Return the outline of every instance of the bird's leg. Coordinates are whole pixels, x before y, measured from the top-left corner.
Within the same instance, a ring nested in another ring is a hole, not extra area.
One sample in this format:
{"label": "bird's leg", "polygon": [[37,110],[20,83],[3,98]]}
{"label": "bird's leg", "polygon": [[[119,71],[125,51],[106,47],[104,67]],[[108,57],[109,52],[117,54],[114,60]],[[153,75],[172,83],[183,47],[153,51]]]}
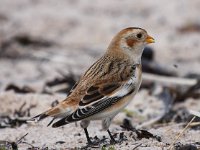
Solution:
{"label": "bird's leg", "polygon": [[111,143],[117,143],[117,142],[114,138],[109,130],[109,128],[107,131],[111,139]]}
{"label": "bird's leg", "polygon": [[99,141],[91,141],[90,136],[89,138],[89,134],[86,127],[85,129],[84,127],[85,134],[87,139],[88,145],[93,147],[94,145],[94,147],[99,146]]}
{"label": "bird's leg", "polygon": [[92,140],[91,142],[87,129],[88,128],[84,128],[84,130],[87,140],[88,144],[91,145],[92,144]]}
{"label": "bird's leg", "polygon": [[110,116],[112,117],[108,117],[102,120],[102,128],[103,130],[107,130],[108,133],[111,139],[111,143],[113,143],[113,144],[118,142],[114,139],[114,138],[109,130],[109,127],[114,116]]}
{"label": "bird's leg", "polygon": [[87,140],[88,144],[91,145],[92,144],[92,140],[91,142],[87,129],[87,128],[89,125],[90,121],[88,120],[82,120],[80,123],[80,125],[84,130]]}
{"label": "bird's leg", "polygon": [[114,143],[112,144],[116,143],[118,142],[114,139],[114,138],[109,130],[109,127],[114,116],[110,116],[112,117],[104,118],[106,119],[102,120],[102,126],[103,130],[107,130],[108,133],[111,139],[111,143]]}

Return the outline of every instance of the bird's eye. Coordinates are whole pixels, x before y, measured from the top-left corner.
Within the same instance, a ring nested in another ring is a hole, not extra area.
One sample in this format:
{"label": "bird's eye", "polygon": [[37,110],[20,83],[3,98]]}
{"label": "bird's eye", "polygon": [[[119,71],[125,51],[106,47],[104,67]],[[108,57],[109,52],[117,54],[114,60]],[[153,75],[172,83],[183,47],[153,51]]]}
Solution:
{"label": "bird's eye", "polygon": [[141,39],[142,38],[142,34],[140,33],[139,33],[136,35],[138,39]]}

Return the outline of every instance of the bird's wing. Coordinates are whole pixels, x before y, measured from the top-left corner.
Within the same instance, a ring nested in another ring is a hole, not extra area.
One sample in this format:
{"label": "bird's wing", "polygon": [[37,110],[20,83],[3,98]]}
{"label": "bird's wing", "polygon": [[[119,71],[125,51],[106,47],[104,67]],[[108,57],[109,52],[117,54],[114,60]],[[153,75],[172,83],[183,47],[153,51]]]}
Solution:
{"label": "bird's wing", "polygon": [[100,101],[94,103],[90,105],[86,105],[88,106],[78,108],[77,110],[67,117],[62,119],[59,121],[58,121],[57,125],[58,125],[60,121],[61,124],[64,120],[64,124],[66,124],[72,122],[81,120],[96,114],[96,113],[100,112],[113,105],[126,96],[127,96],[134,92],[135,88],[133,87],[134,88],[130,88],[129,92],[128,90],[122,95],[116,96],[118,95],[111,97],[106,97],[104,98]]}
{"label": "bird's wing", "polygon": [[83,97],[79,103],[79,106],[85,106],[90,105],[90,104],[98,101],[106,97],[107,97],[116,91],[120,90],[121,87],[123,83],[119,82],[117,83],[106,83],[99,85],[92,86],[88,89]]}
{"label": "bird's wing", "polygon": [[[93,85],[91,85],[85,93],[85,94],[79,103],[79,107],[73,113],[68,116],[63,118],[57,122],[53,124],[53,127],[58,127],[71,122],[78,121],[91,116],[111,106],[117,102],[117,101],[130,94],[135,91],[135,87],[134,81],[135,83],[134,73],[137,65],[132,65],[134,66],[129,67],[129,71],[133,74],[130,76],[127,75],[125,79],[124,77],[123,80],[119,80],[118,82],[112,82],[108,81],[101,84]],[[125,73],[125,70],[121,69],[121,74]],[[128,67],[124,67],[124,69],[127,68]]]}

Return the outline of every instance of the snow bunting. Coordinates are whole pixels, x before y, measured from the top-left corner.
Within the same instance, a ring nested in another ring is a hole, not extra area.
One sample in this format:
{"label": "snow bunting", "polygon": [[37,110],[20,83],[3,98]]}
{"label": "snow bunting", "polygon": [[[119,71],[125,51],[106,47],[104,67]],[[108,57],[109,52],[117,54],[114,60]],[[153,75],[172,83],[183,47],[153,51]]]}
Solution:
{"label": "snow bunting", "polygon": [[[80,121],[81,127],[84,129],[88,143],[88,144],[92,144],[92,141],[90,140],[87,128],[91,120],[102,120],[102,128],[107,131],[111,139],[111,141],[115,142],[115,140],[109,131],[109,127],[113,118],[126,106],[130,103],[134,96],[137,92],[140,86],[142,78],[142,74],[141,57],[145,46],[150,43],[154,43],[154,39],[150,36],[147,33],[144,29],[133,27],[129,27],[121,31],[113,38],[104,55],[91,66],[74,86],[71,90],[67,98],[58,104],[58,105],[31,119],[33,121],[39,121],[47,117],[54,117],[50,124],[53,123],[52,128],[59,127],[73,122]],[[55,120],[61,118],[61,119],[54,123],[52,122]]]}

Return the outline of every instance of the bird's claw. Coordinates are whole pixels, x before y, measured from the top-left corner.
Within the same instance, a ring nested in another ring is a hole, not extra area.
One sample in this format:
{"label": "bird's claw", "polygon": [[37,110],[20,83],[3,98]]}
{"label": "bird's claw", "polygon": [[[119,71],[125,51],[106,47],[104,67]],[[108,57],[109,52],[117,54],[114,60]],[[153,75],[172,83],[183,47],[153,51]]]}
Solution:
{"label": "bird's claw", "polygon": [[94,138],[91,139],[93,140],[90,139],[87,144],[88,144],[89,147],[96,148],[100,146],[100,140],[96,137]]}

